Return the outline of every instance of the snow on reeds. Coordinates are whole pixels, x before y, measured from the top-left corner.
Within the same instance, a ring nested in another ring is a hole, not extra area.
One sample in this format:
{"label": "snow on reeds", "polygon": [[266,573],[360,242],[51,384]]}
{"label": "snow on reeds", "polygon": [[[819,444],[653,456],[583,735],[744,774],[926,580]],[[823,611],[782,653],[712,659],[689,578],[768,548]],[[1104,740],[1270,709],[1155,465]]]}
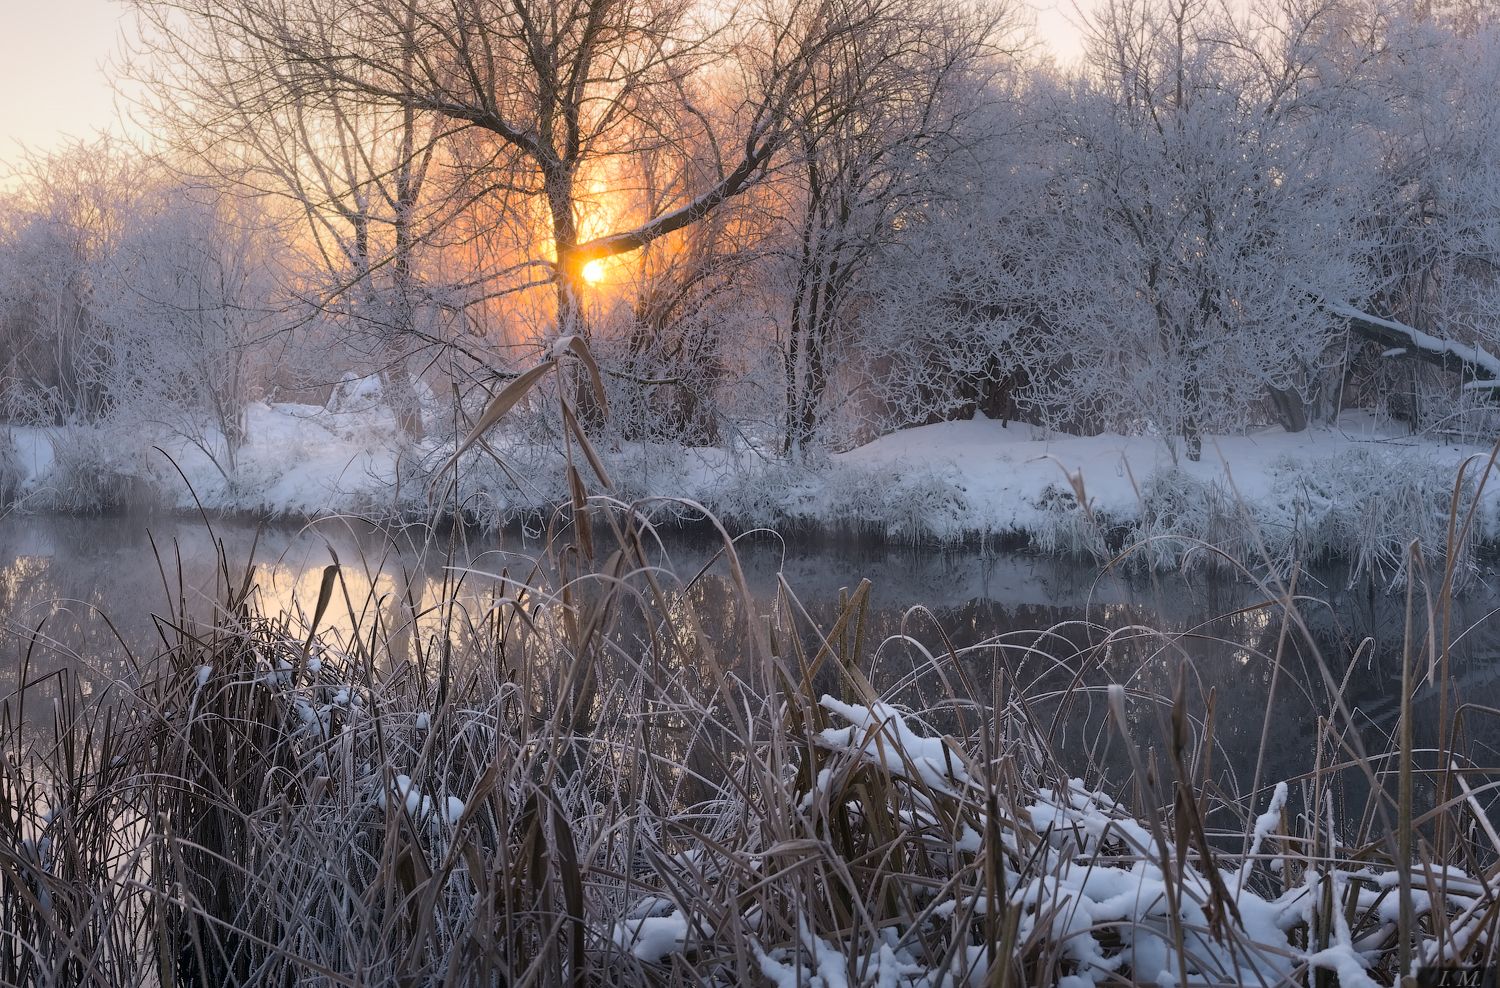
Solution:
{"label": "snow on reeds", "polygon": [[[534,567],[486,576],[452,570],[435,607],[413,606],[404,627],[354,599],[336,566],[300,615],[267,612],[244,560],[223,560],[216,610],[160,617],[162,645],[125,683],[90,689],[68,672],[28,679],[0,708],[0,984],[455,985],[714,984],[837,985],[1388,984],[1416,964],[1490,963],[1500,914],[1499,843],[1487,809],[1496,782],[1470,759],[1462,729],[1446,730],[1438,750],[1413,750],[1410,701],[1388,752],[1362,751],[1336,687],[1343,673],[1321,668],[1333,688],[1316,771],[1286,782],[1258,779],[1242,797],[1220,790],[1213,769],[1215,716],[1194,714],[1184,675],[1177,696],[1152,698],[1114,686],[1101,694],[1131,769],[1116,776],[1057,746],[1042,701],[1012,668],[1019,656],[999,646],[959,655],[935,640],[931,660],[906,677],[932,699],[917,710],[876,692],[864,624],[868,584],[845,596],[835,622],[817,630],[787,587],[773,607],[750,598],[730,542],[718,563],[738,592],[724,602],[658,567],[653,532],[630,511],[594,499],[559,521]],[[1445,598],[1414,595],[1405,696],[1422,675],[1446,676]],[[1284,642],[1307,636],[1289,590],[1265,605]],[[708,603],[733,609],[731,641],[710,638],[698,610]],[[320,631],[335,612],[352,618],[351,632]],[[481,607],[470,590],[482,579],[492,588]]]}

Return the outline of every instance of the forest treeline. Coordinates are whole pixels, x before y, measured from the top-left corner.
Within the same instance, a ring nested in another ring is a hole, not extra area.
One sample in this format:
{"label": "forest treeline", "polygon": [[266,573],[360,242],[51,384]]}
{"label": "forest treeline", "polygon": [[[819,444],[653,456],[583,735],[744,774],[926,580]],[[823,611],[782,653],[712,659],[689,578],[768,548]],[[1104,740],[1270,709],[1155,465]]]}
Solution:
{"label": "forest treeline", "polygon": [[[1500,32],[1481,5],[1319,0],[1223,5],[1201,0],[1106,0],[1087,18],[1083,60],[1060,67],[1035,43],[1021,3],[870,0],[130,0],[136,29],[115,64],[126,112],[151,136],[146,149],[103,137],[21,161],[0,200],[0,415],[11,424],[166,431],[196,444],[231,479],[254,401],[325,402],[351,390],[376,395],[404,442],[453,445],[491,393],[575,336],[586,339],[602,373],[604,401],[581,376],[575,402],[588,428],[616,439],[746,447],[793,458],[843,448],[896,428],[980,413],[1069,432],[1155,435],[1189,460],[1201,456],[1202,436],[1276,423],[1296,432],[1360,406],[1433,433],[1479,435],[1491,428],[1490,392],[1463,362],[1400,359],[1424,348],[1500,350]],[[1415,347],[1392,346],[1350,326],[1351,308],[1413,327]]]}

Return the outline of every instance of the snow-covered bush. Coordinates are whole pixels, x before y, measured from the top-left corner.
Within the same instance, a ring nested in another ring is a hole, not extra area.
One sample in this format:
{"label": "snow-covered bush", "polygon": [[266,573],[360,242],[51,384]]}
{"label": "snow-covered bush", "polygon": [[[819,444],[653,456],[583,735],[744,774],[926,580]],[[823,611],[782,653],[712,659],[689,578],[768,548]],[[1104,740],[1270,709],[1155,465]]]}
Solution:
{"label": "snow-covered bush", "polygon": [[172,467],[161,453],[154,450],[149,436],[116,425],[80,425],[58,428],[50,434],[53,455],[49,468],[29,486],[28,507],[67,512],[95,512],[159,504],[176,474],[168,474]]}
{"label": "snow-covered bush", "polygon": [[383,384],[376,375],[360,376],[348,371],[332,389],[326,407],[331,413],[369,415],[380,410],[383,400]]}
{"label": "snow-covered bush", "polygon": [[714,513],[740,527],[773,527],[791,524],[824,528],[849,535],[874,535],[897,542],[920,543],[950,543],[978,534],[969,527],[972,511],[965,494],[953,479],[937,471],[920,468],[891,472],[832,462],[814,465],[783,461],[752,461],[715,480],[704,500]]}
{"label": "snow-covered bush", "polygon": [[1080,504],[1076,494],[1050,483],[1032,503],[1041,517],[1030,535],[1034,545],[1043,553],[1093,557],[1100,560],[1107,558],[1106,530],[1102,520],[1095,512],[1093,506]]}
{"label": "snow-covered bush", "polygon": [[777,522],[799,517],[804,518],[810,513],[819,484],[816,475],[804,465],[791,462],[747,457],[744,461],[733,464],[733,468],[720,482],[713,496],[713,508],[722,518],[747,527],[774,526]]}
{"label": "snow-covered bush", "polygon": [[[1273,465],[1277,498],[1291,516],[1280,520],[1302,560],[1347,559],[1352,565],[1352,580],[1368,573],[1380,582],[1398,586],[1410,576],[1409,546],[1415,541],[1430,572],[1439,572],[1451,558],[1456,579],[1461,585],[1472,573],[1474,548],[1479,539],[1496,537],[1482,514],[1466,527],[1487,457],[1472,457],[1461,479],[1452,468],[1413,448],[1368,446],[1342,450],[1333,456],[1313,464],[1283,460]],[[1450,520],[1459,542],[1449,546]]]}
{"label": "snow-covered bush", "polygon": [[1131,556],[1145,562],[1152,568],[1201,564],[1213,568],[1236,561],[1255,562],[1255,519],[1217,480],[1202,480],[1178,469],[1163,469],[1153,474],[1143,483],[1141,493],[1141,516],[1131,548]]}
{"label": "snow-covered bush", "polygon": [[395,425],[392,409],[401,400],[414,400],[418,409],[426,419],[442,411],[442,404],[427,383],[419,379],[409,383],[410,394],[404,399],[394,399],[387,396],[389,385],[380,374],[361,376],[349,370],[332,389],[325,408],[334,415],[345,416],[351,421],[377,422],[388,430]]}
{"label": "snow-covered bush", "polygon": [[825,518],[837,518],[845,525],[859,525],[893,540],[916,543],[927,542],[952,542],[972,534],[967,528],[971,513],[967,499],[953,481],[939,472],[921,467],[893,473],[841,465],[826,471],[821,497],[826,503],[822,513]]}

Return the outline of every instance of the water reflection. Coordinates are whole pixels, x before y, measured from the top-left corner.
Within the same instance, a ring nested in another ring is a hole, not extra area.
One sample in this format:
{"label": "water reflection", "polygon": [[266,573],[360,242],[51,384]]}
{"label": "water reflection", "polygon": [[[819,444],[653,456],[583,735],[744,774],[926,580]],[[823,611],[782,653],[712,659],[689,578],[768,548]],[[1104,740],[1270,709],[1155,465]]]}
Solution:
{"label": "water reflection", "polygon": [[[1020,687],[1035,698],[1034,711],[1080,770],[1089,760],[1117,765],[1124,756],[1103,689],[1112,682],[1129,688],[1132,739],[1144,749],[1166,742],[1163,710],[1147,698],[1172,696],[1181,683],[1195,715],[1205,717],[1212,696],[1217,775],[1233,790],[1248,791],[1264,741],[1263,777],[1277,778],[1308,770],[1317,756],[1318,716],[1331,708],[1333,694],[1315,657],[1319,652],[1368,744],[1381,748],[1397,716],[1404,601],[1363,588],[1344,591],[1341,573],[1320,573],[1303,610],[1311,647],[1251,585],[1172,579],[1127,580],[1084,565],[1012,555],[803,546],[764,537],[741,546],[745,575],[761,609],[769,609],[782,575],[815,626],[829,627],[837,616],[839,591],[869,577],[874,583],[866,640],[874,651],[868,671],[876,685],[919,707],[939,706],[950,691],[988,697]],[[0,522],[0,612],[8,660],[0,663],[0,687],[9,693],[27,656],[30,679],[65,666],[95,689],[131,675],[133,654],[149,653],[162,640],[159,624],[185,612],[206,620],[230,583],[243,582],[248,559],[265,609],[291,613],[297,633],[307,631],[324,566],[337,560],[343,578],[319,629],[343,638],[379,624],[407,659],[421,656],[424,637],[449,620],[448,601],[459,609],[455,625],[476,638],[495,634],[496,616],[529,602],[514,584],[534,580],[524,546],[514,539],[446,539],[424,544],[415,532],[392,534],[347,521],[259,528],[245,523],[125,518],[68,519],[13,517]],[[1460,601],[1452,625],[1459,636],[1450,700],[1500,707],[1495,592],[1478,591]],[[721,564],[690,585],[684,595],[726,664],[732,664],[744,617]],[[693,539],[667,542],[660,563],[686,579],[711,562],[714,546]],[[1476,756],[1495,764],[1496,721],[1478,711],[1469,720]],[[1418,698],[1418,744],[1435,743],[1438,693],[1429,687]]]}

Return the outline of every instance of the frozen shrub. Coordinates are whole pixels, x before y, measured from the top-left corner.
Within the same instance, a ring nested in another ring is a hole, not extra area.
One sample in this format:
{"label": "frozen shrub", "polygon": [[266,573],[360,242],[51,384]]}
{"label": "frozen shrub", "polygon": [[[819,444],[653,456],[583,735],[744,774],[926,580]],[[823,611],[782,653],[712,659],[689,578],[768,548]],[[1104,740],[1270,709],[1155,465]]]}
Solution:
{"label": "frozen shrub", "polygon": [[973,512],[963,492],[948,478],[928,470],[897,474],[831,463],[815,468],[787,461],[776,461],[737,470],[717,486],[710,507],[720,516],[742,526],[773,526],[787,522],[809,523],[849,531],[880,534],[894,540],[951,542],[973,533],[967,529]]}
{"label": "frozen shrub", "polygon": [[1176,468],[1153,474],[1142,487],[1141,520],[1132,557],[1154,568],[1171,565],[1214,565],[1225,557],[1205,550],[1211,545],[1237,559],[1246,560],[1253,542],[1251,527],[1254,523],[1232,494],[1212,480],[1202,480]]}
{"label": "frozen shrub", "polygon": [[338,384],[334,386],[326,406],[329,411],[338,414],[368,414],[381,408],[383,400],[383,386],[377,375],[361,377],[351,372],[346,372]]}
{"label": "frozen shrub", "polygon": [[774,461],[763,464],[747,465],[734,469],[724,480],[714,499],[714,508],[720,516],[739,525],[770,525],[781,519],[806,514],[812,501],[816,480],[811,471],[797,464],[783,461]]}
{"label": "frozen shrub", "polygon": [[1100,520],[1094,513],[1092,507],[1085,508],[1072,492],[1054,484],[1049,484],[1033,503],[1039,516],[1032,538],[1033,545],[1042,553],[1052,554],[1086,555],[1102,559],[1108,554]]}
{"label": "frozen shrub", "polygon": [[963,536],[971,513],[966,498],[950,479],[928,470],[909,471],[895,475],[871,470],[845,467],[829,471],[825,492],[829,515],[864,528],[882,532],[890,538],[911,542],[927,540],[945,542],[957,540]]}
{"label": "frozen shrub", "polygon": [[945,542],[954,542],[973,533],[965,529],[972,514],[971,506],[963,491],[950,479],[931,472],[920,472],[903,476],[896,484],[887,490],[887,504],[884,512],[888,535],[910,541],[929,539]]}
{"label": "frozen shrub", "polygon": [[[695,493],[688,464],[695,459],[695,452],[685,448],[657,442],[621,443],[618,450],[597,451],[604,461],[612,485],[607,495],[627,505],[660,498],[691,498]],[[680,517],[688,510],[679,504],[662,502],[654,506],[653,517],[673,516]],[[597,489],[598,479],[593,476],[591,467],[580,456],[576,461],[586,484],[594,485],[597,493],[607,493]]]}
{"label": "frozen shrub", "polygon": [[94,512],[155,503],[170,484],[167,472],[171,467],[162,454],[153,451],[149,440],[142,442],[140,435],[109,426],[76,425],[55,430],[51,436],[53,459],[49,469],[37,480],[34,496],[37,507],[67,512]]}
{"label": "frozen shrub", "polygon": [[[448,495],[463,513],[479,519],[482,524],[501,525],[545,500],[554,499],[560,502],[567,494],[560,484],[553,482],[561,479],[557,471],[539,471],[529,468],[535,451],[530,448],[510,447],[497,459],[481,453],[464,462],[458,473],[457,490]],[[447,478],[440,478],[439,489],[447,490]]]}
{"label": "frozen shrub", "polygon": [[[1483,533],[1480,519],[1456,546],[1447,545],[1456,476],[1451,466],[1402,446],[1387,450],[1369,447],[1343,450],[1315,465],[1283,458],[1272,465],[1278,502],[1287,505],[1299,555],[1306,559],[1348,558],[1353,564],[1353,579],[1366,574],[1398,585],[1406,577],[1408,546],[1416,540],[1430,567],[1439,572],[1450,551],[1454,554],[1455,578],[1467,578],[1472,568],[1472,548]],[[1482,464],[1473,463],[1466,472],[1457,503],[1459,528],[1473,503]]]}

